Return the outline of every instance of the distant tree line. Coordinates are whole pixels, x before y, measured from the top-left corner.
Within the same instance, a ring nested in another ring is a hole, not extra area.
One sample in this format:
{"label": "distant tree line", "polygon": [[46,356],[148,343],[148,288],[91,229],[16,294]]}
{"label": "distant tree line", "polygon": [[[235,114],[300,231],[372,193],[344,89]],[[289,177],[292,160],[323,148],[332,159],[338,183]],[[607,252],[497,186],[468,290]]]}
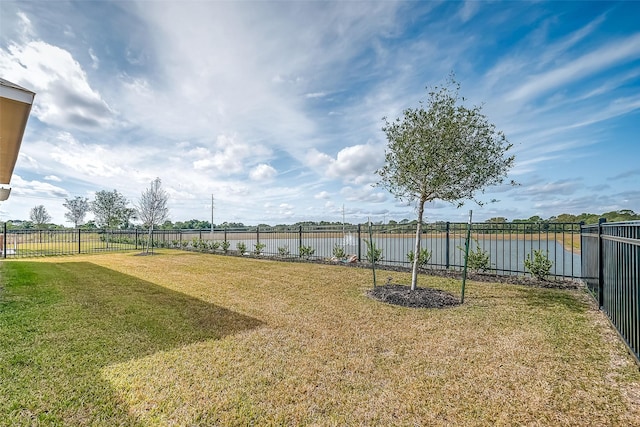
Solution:
{"label": "distant tree line", "polygon": [[[544,219],[537,215],[526,219],[517,219],[509,220],[504,217],[495,217],[488,219],[482,223],[475,223],[487,226],[495,224],[498,229],[503,224],[540,224],[541,229],[549,229],[544,224],[577,223],[593,224],[598,222],[599,218],[605,218],[607,222],[614,222],[640,220],[640,213],[636,213],[632,210],[619,210],[601,214],[583,213],[578,215],[568,214],[562,214]],[[275,225],[263,224],[250,226],[239,222],[223,222],[219,224],[213,224],[213,229],[245,229],[253,231],[258,228],[278,231],[302,226],[306,228],[342,227],[343,223],[339,221],[302,221],[291,224],[279,224]],[[50,218],[42,205],[34,207],[36,216],[27,220],[7,220],[7,229],[45,229],[52,230],[68,228],[61,225],[50,223]],[[160,224],[156,224],[155,228],[165,230],[211,230],[211,222],[206,220],[193,219],[186,221],[174,221],[166,220]],[[374,222],[374,226],[386,225],[391,231],[402,232],[406,230],[415,231],[417,220],[403,219],[399,221],[389,220],[384,225],[382,221]],[[137,217],[135,210],[125,205],[125,209],[114,228],[124,229],[137,227],[133,222]],[[103,228],[104,223],[99,224],[94,220],[83,222],[84,214],[74,228],[89,229],[96,229]],[[444,229],[447,223],[443,221],[438,221],[431,225],[439,229]],[[76,225],[76,219],[68,218],[71,211],[64,215]],[[345,221],[344,226],[353,227],[357,225]],[[65,202],[64,206],[70,209]]]}

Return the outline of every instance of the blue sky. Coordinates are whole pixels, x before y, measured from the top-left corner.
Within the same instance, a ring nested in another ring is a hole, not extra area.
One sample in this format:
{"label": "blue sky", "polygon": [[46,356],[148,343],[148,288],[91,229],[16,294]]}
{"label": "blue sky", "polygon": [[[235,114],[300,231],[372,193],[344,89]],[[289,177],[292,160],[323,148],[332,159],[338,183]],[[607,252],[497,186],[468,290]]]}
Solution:
{"label": "blue sky", "polygon": [[383,164],[386,145],[382,117],[394,118],[426,97],[426,87],[441,84],[452,70],[470,104],[483,104],[483,111],[510,140],[517,161],[509,176],[521,185],[490,187],[479,199],[499,201],[481,207],[470,201],[461,208],[437,200],[426,205],[427,220],[465,221],[470,208],[478,222],[498,215],[511,219],[627,209],[640,210],[640,2],[280,2],[146,1],[92,2],[45,1],[0,2],[0,77],[37,92],[13,178],[11,199],[0,204],[0,220],[28,219],[31,207],[43,204],[56,222],[65,225],[63,199],[81,196],[92,199],[95,191],[117,189],[134,204],[156,176],[170,195],[171,220],[210,219],[211,195],[215,197],[213,222],[288,223],[305,220],[341,221],[343,207],[348,222],[415,219],[416,207],[398,202],[387,191],[372,186],[378,179],[374,171]]}

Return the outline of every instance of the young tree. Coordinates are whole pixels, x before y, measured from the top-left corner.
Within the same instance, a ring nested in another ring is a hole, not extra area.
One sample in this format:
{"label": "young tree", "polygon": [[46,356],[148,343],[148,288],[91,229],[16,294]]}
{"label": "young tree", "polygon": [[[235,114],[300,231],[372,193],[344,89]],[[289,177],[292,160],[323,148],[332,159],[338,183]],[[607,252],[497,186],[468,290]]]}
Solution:
{"label": "young tree", "polygon": [[43,228],[43,226],[51,221],[51,217],[48,213],[43,205],[38,205],[31,209],[30,214],[30,219],[36,226],[36,228]]}
{"label": "young tree", "polygon": [[102,190],[95,193],[95,199],[90,204],[92,213],[94,213],[96,225],[101,228],[117,228],[122,224],[127,208],[128,200],[115,189],[111,191]]}
{"label": "young tree", "polygon": [[146,252],[149,253],[150,244],[154,226],[162,224],[168,218],[168,209],[167,207],[168,195],[162,187],[160,178],[156,178],[142,194],[139,200],[137,207],[138,217],[149,230],[149,237],[147,240],[147,245]]}
{"label": "young tree", "polygon": [[[461,104],[465,100],[458,95],[460,86],[452,76],[448,83],[429,92],[428,100],[417,108],[408,108],[403,113],[403,117],[391,122],[384,118],[385,125],[382,129],[388,140],[385,165],[377,171],[381,178],[379,185],[389,190],[393,195],[402,200],[417,201],[418,216],[416,230],[415,254],[420,254],[420,241],[425,203],[437,199],[462,205],[465,198],[477,201],[473,195],[487,186],[502,183],[513,163],[514,157],[507,157],[506,153],[512,146],[502,132],[497,132],[478,106],[468,108]],[[418,262],[419,257],[414,257],[411,290],[416,290]]]}
{"label": "young tree", "polygon": [[74,228],[78,228],[79,226],[83,224],[85,216],[90,209],[89,203],[88,199],[83,197],[78,196],[73,199],[65,199],[65,203],[62,205],[67,208],[69,212],[65,213],[65,218],[74,224]]}

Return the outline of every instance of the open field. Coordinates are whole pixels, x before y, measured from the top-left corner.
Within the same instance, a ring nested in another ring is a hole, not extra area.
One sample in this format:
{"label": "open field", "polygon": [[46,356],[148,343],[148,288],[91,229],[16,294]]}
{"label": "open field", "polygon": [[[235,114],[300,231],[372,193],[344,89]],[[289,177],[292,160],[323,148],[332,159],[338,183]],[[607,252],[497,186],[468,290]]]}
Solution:
{"label": "open field", "polygon": [[[534,288],[503,284],[468,282],[465,305],[443,310],[418,310],[385,305],[364,295],[371,286],[370,270],[210,255],[160,249],[154,257],[122,253],[1,262],[0,274],[0,425],[515,425],[640,425],[640,373],[606,320],[583,291]],[[447,278],[420,277],[421,284],[459,294],[460,283]],[[408,273],[379,272],[380,282],[391,276],[394,283],[410,283]]]}

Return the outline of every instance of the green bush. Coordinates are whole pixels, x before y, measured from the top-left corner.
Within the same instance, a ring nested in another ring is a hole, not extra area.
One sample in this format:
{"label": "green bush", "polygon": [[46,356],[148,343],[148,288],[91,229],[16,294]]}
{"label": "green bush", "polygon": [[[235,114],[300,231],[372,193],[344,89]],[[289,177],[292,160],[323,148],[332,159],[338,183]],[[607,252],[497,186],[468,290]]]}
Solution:
{"label": "green bush", "polygon": [[545,255],[542,250],[535,250],[533,254],[533,259],[531,259],[531,254],[527,254],[524,264],[525,268],[535,277],[539,280],[544,280],[548,276],[553,265],[553,262],[549,260],[548,255],[548,251]]}
{"label": "green bush", "polygon": [[491,269],[490,257],[487,251],[483,250],[480,245],[477,239],[473,239],[475,243],[476,247],[474,251],[469,250],[467,265],[470,268],[475,271],[479,271],[484,272]]}
{"label": "green bush", "polygon": [[246,252],[246,245],[244,242],[241,242],[237,243],[236,247],[239,253],[242,255]]}
{"label": "green bush", "polygon": [[367,248],[366,258],[369,263],[376,263],[382,260],[383,258],[382,254],[383,250],[381,248],[377,248],[375,242],[370,241],[365,239],[365,241]]}
{"label": "green bush", "polygon": [[228,251],[230,246],[230,242],[226,240],[225,240],[221,243],[221,247],[224,253],[226,254]]}
{"label": "green bush", "polygon": [[308,260],[315,252],[315,248],[314,250],[311,246],[306,246],[302,245],[304,246],[300,246],[299,253],[300,253],[300,257],[303,257]]}
{"label": "green bush", "polygon": [[254,254],[257,255],[261,255],[262,251],[266,248],[266,244],[258,242],[254,246]]}
{"label": "green bush", "polygon": [[[420,253],[420,255],[418,259],[418,265],[423,268],[426,267],[432,255],[432,254],[429,250],[425,248],[421,248]],[[415,256],[413,251],[410,251],[407,255],[408,261],[412,264],[413,264]]]}
{"label": "green bush", "polygon": [[341,259],[346,258],[346,254],[343,247],[337,244],[335,244],[333,250],[333,256],[336,258]]}
{"label": "green bush", "polygon": [[277,248],[279,256],[284,257],[286,257],[290,255],[290,251],[287,245],[285,245]]}

